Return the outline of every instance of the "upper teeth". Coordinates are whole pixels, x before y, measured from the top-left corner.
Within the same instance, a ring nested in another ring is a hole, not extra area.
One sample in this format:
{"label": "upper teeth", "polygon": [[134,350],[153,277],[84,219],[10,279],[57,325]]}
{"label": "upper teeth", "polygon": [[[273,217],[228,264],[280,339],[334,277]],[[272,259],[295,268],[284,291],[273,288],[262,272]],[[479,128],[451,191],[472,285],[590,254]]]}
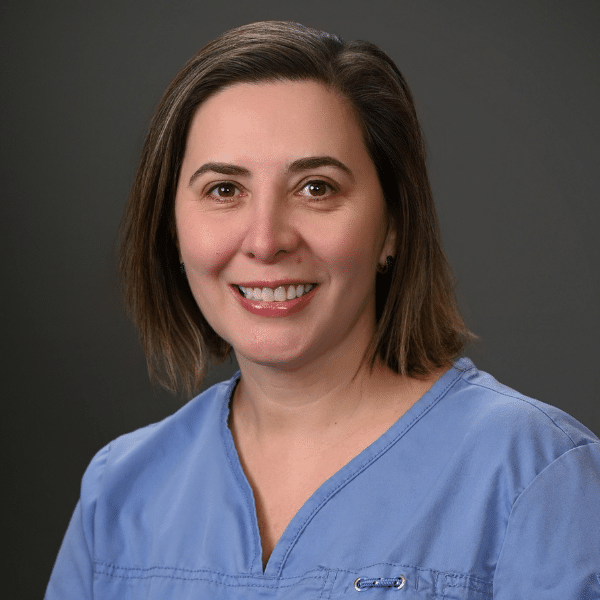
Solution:
{"label": "upper teeth", "polygon": [[257,288],[238,286],[246,298],[256,300],[268,302],[279,302],[296,298],[301,296],[313,289],[314,285],[310,284],[299,284],[301,285],[280,286],[274,289],[265,287],[263,288]]}

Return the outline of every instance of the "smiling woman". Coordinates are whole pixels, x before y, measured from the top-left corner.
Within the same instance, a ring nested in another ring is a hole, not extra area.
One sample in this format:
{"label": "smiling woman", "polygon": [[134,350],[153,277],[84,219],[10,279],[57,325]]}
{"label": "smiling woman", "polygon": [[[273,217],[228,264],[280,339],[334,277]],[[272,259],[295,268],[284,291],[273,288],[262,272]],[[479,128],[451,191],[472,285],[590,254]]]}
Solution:
{"label": "smiling woman", "polygon": [[99,452],[84,475],[81,498],[60,551],[47,592],[47,600],[77,598],[339,599],[364,591],[376,599],[399,593],[408,598],[499,599],[600,597],[600,442],[582,425],[559,410],[523,396],[497,382],[460,355],[470,335],[455,305],[451,274],[441,248],[426,169],[424,147],[410,92],[397,67],[380,49],[366,42],[350,42],[294,23],[270,22],[247,25],[223,34],[193,57],[166,91],[152,123],[123,222],[122,271],[126,301],[147,354],[151,374],[172,390],[200,385],[208,359],[221,360],[233,351],[241,369],[233,378],[202,393],[166,420],[120,438]]}
{"label": "smiling woman", "polygon": [[[122,270],[126,300],[146,351],[151,375],[170,389],[197,387],[203,379],[207,359],[223,360],[232,349],[200,308],[186,281],[178,277],[181,256],[175,222],[175,196],[187,197],[198,192],[198,178],[213,184],[202,190],[214,200],[200,203],[201,208],[219,205],[231,194],[240,199],[246,213],[268,203],[247,201],[250,197],[264,198],[266,184],[260,178],[265,170],[250,153],[258,151],[272,162],[276,148],[267,147],[276,139],[281,145],[290,133],[305,144],[277,157],[282,176],[304,176],[306,184],[320,182],[331,184],[331,203],[342,198],[331,177],[336,169],[345,187],[353,177],[341,156],[353,149],[367,157],[371,176],[376,172],[378,193],[383,196],[395,247],[380,263],[386,265],[388,255],[396,262],[383,277],[370,274],[375,284],[376,330],[364,358],[373,365],[379,358],[396,374],[425,376],[449,364],[470,336],[455,305],[450,271],[440,245],[435,211],[426,170],[424,144],[409,88],[395,65],[379,48],[367,42],[343,42],[336,37],[291,23],[270,22],[248,25],[221,35],[192,58],[167,90],[153,120],[124,219],[123,231]],[[286,273],[287,266],[274,266],[259,275],[259,285],[267,274],[288,277],[305,273]],[[318,148],[319,128],[326,128],[332,140]],[[275,215],[280,226],[283,212],[290,210],[289,203],[281,203]],[[347,202],[340,210],[348,215],[357,202]],[[246,190],[243,184],[251,176],[255,190]],[[257,114],[261,101],[272,113]],[[337,131],[327,122],[333,114]],[[229,221],[232,211],[217,217]],[[250,283],[246,272],[241,281],[231,283]],[[270,98],[268,90],[277,90],[277,98]],[[200,144],[209,143],[212,155]],[[320,218],[322,233],[327,219]]]}
{"label": "smiling woman", "polygon": [[[318,82],[287,82],[232,85],[205,101],[198,109],[190,127],[175,199],[175,216],[179,257],[186,269],[188,283],[198,307],[215,332],[233,348],[244,372],[258,362],[289,368],[309,367],[313,375],[328,359],[328,368],[338,373],[354,369],[375,332],[375,282],[377,265],[385,263],[386,257],[395,254],[395,232],[389,220],[376,170],[363,143],[361,130],[348,103]],[[268,319],[277,316],[289,319]]]}

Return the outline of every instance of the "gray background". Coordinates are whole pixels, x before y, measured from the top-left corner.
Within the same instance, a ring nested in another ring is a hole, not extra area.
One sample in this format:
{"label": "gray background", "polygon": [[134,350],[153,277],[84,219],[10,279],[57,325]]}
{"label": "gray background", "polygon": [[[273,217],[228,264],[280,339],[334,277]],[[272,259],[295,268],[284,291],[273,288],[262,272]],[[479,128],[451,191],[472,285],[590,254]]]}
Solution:
{"label": "gray background", "polygon": [[[444,0],[347,2],[200,1],[3,2],[0,35],[3,50],[1,107],[2,187],[2,315],[4,319],[2,453],[5,463],[3,536],[10,588],[4,598],[40,598],[77,498],[81,475],[94,453],[116,436],[167,416],[185,401],[151,389],[136,335],[123,314],[115,283],[115,234],[150,116],[168,82],[192,54],[222,31],[258,19],[292,19],[348,38],[375,41],[395,59],[413,90],[428,143],[431,175],[447,252],[458,279],[460,300],[468,323],[482,340],[467,352],[479,366],[513,388],[563,408],[600,434],[598,347],[599,254],[598,219],[600,4],[596,1],[456,1]],[[227,376],[235,367],[212,373],[209,383]]]}

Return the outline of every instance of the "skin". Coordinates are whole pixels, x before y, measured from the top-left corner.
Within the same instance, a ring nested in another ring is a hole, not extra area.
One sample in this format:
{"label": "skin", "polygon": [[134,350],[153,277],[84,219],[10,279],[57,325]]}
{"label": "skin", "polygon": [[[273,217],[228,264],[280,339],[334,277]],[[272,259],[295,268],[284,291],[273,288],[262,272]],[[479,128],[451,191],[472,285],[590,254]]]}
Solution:
{"label": "skin", "polygon": [[[176,195],[175,212],[180,259],[184,262],[190,287],[202,312],[215,331],[232,345],[242,373],[232,401],[230,425],[242,465],[255,494],[264,565],[288,522],[316,488],[388,429],[438,379],[440,372],[421,380],[400,377],[379,363],[371,373],[361,361],[375,330],[375,282],[377,265],[394,253],[395,230],[391,227],[376,170],[366,150],[358,122],[346,101],[317,82],[279,82],[260,84],[236,84],[221,91],[201,105],[192,120]],[[311,302],[298,313],[284,317],[267,317],[249,313],[239,302],[232,284],[285,279],[318,284]],[[343,165],[312,165],[290,171],[290,165],[309,157],[331,157]],[[201,168],[209,163],[229,164],[228,175]]]}

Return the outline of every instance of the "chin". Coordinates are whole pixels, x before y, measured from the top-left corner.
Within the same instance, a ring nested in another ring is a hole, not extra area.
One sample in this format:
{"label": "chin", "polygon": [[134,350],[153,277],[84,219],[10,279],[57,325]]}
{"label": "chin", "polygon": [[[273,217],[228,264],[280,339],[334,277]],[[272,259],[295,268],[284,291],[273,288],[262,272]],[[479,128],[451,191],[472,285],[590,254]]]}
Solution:
{"label": "chin", "polygon": [[271,337],[265,340],[255,340],[255,342],[250,344],[246,343],[233,347],[237,357],[240,356],[246,360],[259,365],[277,368],[284,370],[294,369],[300,366],[309,359],[307,352],[302,350],[302,345],[298,343],[293,343],[288,339],[278,344]]}

